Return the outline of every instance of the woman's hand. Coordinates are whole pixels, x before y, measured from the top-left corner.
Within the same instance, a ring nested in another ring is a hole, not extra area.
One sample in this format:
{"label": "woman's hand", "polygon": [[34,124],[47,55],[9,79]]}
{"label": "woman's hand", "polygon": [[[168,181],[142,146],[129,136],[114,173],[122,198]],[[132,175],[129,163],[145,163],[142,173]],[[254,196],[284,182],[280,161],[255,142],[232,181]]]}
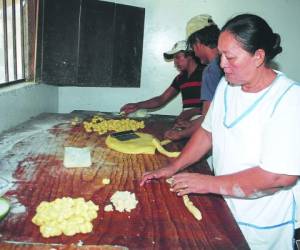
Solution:
{"label": "woman's hand", "polygon": [[205,193],[209,193],[209,187],[210,182],[213,177],[213,176],[199,174],[197,173],[181,173],[177,174],[172,177],[171,190],[172,192],[176,192],[178,196],[182,196],[191,193],[199,193],[203,194]]}
{"label": "woman's hand", "polygon": [[140,183],[140,186],[142,186],[146,183],[153,179],[166,178],[171,177],[176,171],[175,169],[169,166],[153,171],[147,172],[144,173],[142,179]]}

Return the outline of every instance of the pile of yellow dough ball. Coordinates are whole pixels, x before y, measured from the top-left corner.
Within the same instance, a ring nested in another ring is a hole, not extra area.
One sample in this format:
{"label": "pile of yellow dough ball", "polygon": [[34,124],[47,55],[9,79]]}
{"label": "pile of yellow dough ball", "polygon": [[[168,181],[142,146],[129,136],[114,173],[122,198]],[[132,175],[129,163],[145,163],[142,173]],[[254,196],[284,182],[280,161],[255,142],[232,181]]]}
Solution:
{"label": "pile of yellow dough ball", "polygon": [[97,217],[97,212],[100,208],[91,201],[85,202],[84,198],[76,198],[65,197],[61,198],[58,198],[51,202],[42,201],[36,210],[37,214],[33,217],[32,222],[40,227],[40,231],[43,237],[48,238],[48,237],[57,236],[64,234],[68,236],[72,236],[78,233],[88,233],[92,231],[93,227],[91,221]]}
{"label": "pile of yellow dough ball", "polygon": [[137,131],[135,130],[141,129],[145,127],[144,122],[145,121],[138,121],[126,118],[126,119],[115,120],[113,119],[106,120],[102,117],[98,115],[95,115],[91,120],[90,122],[83,122],[84,127],[86,132],[96,132],[101,135],[106,133],[109,131],[113,131],[120,132],[130,130]]}

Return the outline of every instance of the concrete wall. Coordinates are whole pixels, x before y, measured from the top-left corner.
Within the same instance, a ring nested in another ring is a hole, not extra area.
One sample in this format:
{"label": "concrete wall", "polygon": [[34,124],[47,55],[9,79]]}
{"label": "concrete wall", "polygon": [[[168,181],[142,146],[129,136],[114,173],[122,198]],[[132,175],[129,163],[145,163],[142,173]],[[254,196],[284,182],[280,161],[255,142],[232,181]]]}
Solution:
{"label": "concrete wall", "polygon": [[32,117],[44,112],[58,112],[58,91],[57,87],[41,84],[27,83],[23,83],[18,85],[11,87],[0,89],[0,132],[4,131],[25,121]]}
{"label": "concrete wall", "polygon": [[[185,39],[185,26],[188,20],[194,15],[206,13],[212,15],[214,20],[220,27],[231,17],[237,14],[248,12],[260,15],[267,20],[275,32],[279,33],[282,37],[283,53],[276,57],[275,62],[283,72],[296,80],[300,81],[300,73],[298,63],[298,58],[300,58],[300,52],[298,44],[300,40],[300,29],[298,28],[300,8],[300,0],[294,0],[187,0],[117,0],[112,2],[137,6],[145,8],[145,21],[143,54],[141,84],[141,88],[97,88],[59,87],[59,112],[69,112],[75,109],[110,111],[118,111],[121,106],[128,102],[134,102],[147,99],[160,94],[167,88],[177,73],[173,66],[173,62],[165,62],[162,55],[166,51],[170,49],[176,41]],[[164,108],[158,111],[158,113],[167,114],[178,114],[181,109],[181,99],[177,98]]]}

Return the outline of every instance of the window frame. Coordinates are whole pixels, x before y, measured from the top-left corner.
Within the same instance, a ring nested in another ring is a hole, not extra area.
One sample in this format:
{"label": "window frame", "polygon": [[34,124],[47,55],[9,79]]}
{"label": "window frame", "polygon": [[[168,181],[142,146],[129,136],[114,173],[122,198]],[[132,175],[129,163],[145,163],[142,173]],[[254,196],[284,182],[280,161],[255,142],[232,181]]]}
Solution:
{"label": "window frame", "polygon": [[[21,70],[21,78],[14,80],[9,80],[8,63],[8,58],[5,58],[8,54],[8,51],[4,53],[5,55],[4,60],[5,74],[5,81],[0,83],[0,89],[5,87],[14,85],[25,82],[34,80],[34,64],[35,52],[36,30],[36,15],[38,4],[38,0],[20,0],[18,4],[13,0],[12,1],[12,7],[14,3],[15,6],[12,11],[13,22],[7,23],[7,16],[5,17],[3,15],[3,21],[0,25],[3,25],[4,50],[8,50],[7,43],[7,29],[8,25],[13,25],[14,34],[13,35],[13,54],[14,62],[13,67],[14,77],[17,73],[17,48],[16,50],[17,35],[15,30],[16,28],[16,21],[21,22],[19,39],[21,39],[21,59],[22,65]],[[2,13],[7,12],[7,0],[2,0]],[[20,20],[16,20],[15,12],[16,8],[23,9],[20,12]],[[4,18],[5,19],[6,17],[6,26]],[[6,10],[3,10],[5,6]]]}

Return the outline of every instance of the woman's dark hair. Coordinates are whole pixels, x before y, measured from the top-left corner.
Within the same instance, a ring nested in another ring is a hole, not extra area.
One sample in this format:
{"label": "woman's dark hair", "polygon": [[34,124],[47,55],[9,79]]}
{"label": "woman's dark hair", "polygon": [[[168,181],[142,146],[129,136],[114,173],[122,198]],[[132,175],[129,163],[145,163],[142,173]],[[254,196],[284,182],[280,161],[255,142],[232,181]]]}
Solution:
{"label": "woman's dark hair", "polygon": [[239,41],[245,50],[253,55],[257,49],[263,49],[265,52],[265,63],[269,63],[276,55],[282,52],[282,48],[280,45],[281,40],[279,34],[273,32],[271,28],[264,19],[256,15],[250,14],[241,14],[231,19],[225,24],[221,30],[221,32],[227,31],[234,35],[237,41]]}
{"label": "woman's dark hair", "polygon": [[193,33],[194,34],[191,34],[187,40],[187,44],[190,48],[191,47],[198,42],[199,42],[211,48],[215,48],[217,47],[218,39],[220,32],[220,31],[217,25],[211,25]]}

